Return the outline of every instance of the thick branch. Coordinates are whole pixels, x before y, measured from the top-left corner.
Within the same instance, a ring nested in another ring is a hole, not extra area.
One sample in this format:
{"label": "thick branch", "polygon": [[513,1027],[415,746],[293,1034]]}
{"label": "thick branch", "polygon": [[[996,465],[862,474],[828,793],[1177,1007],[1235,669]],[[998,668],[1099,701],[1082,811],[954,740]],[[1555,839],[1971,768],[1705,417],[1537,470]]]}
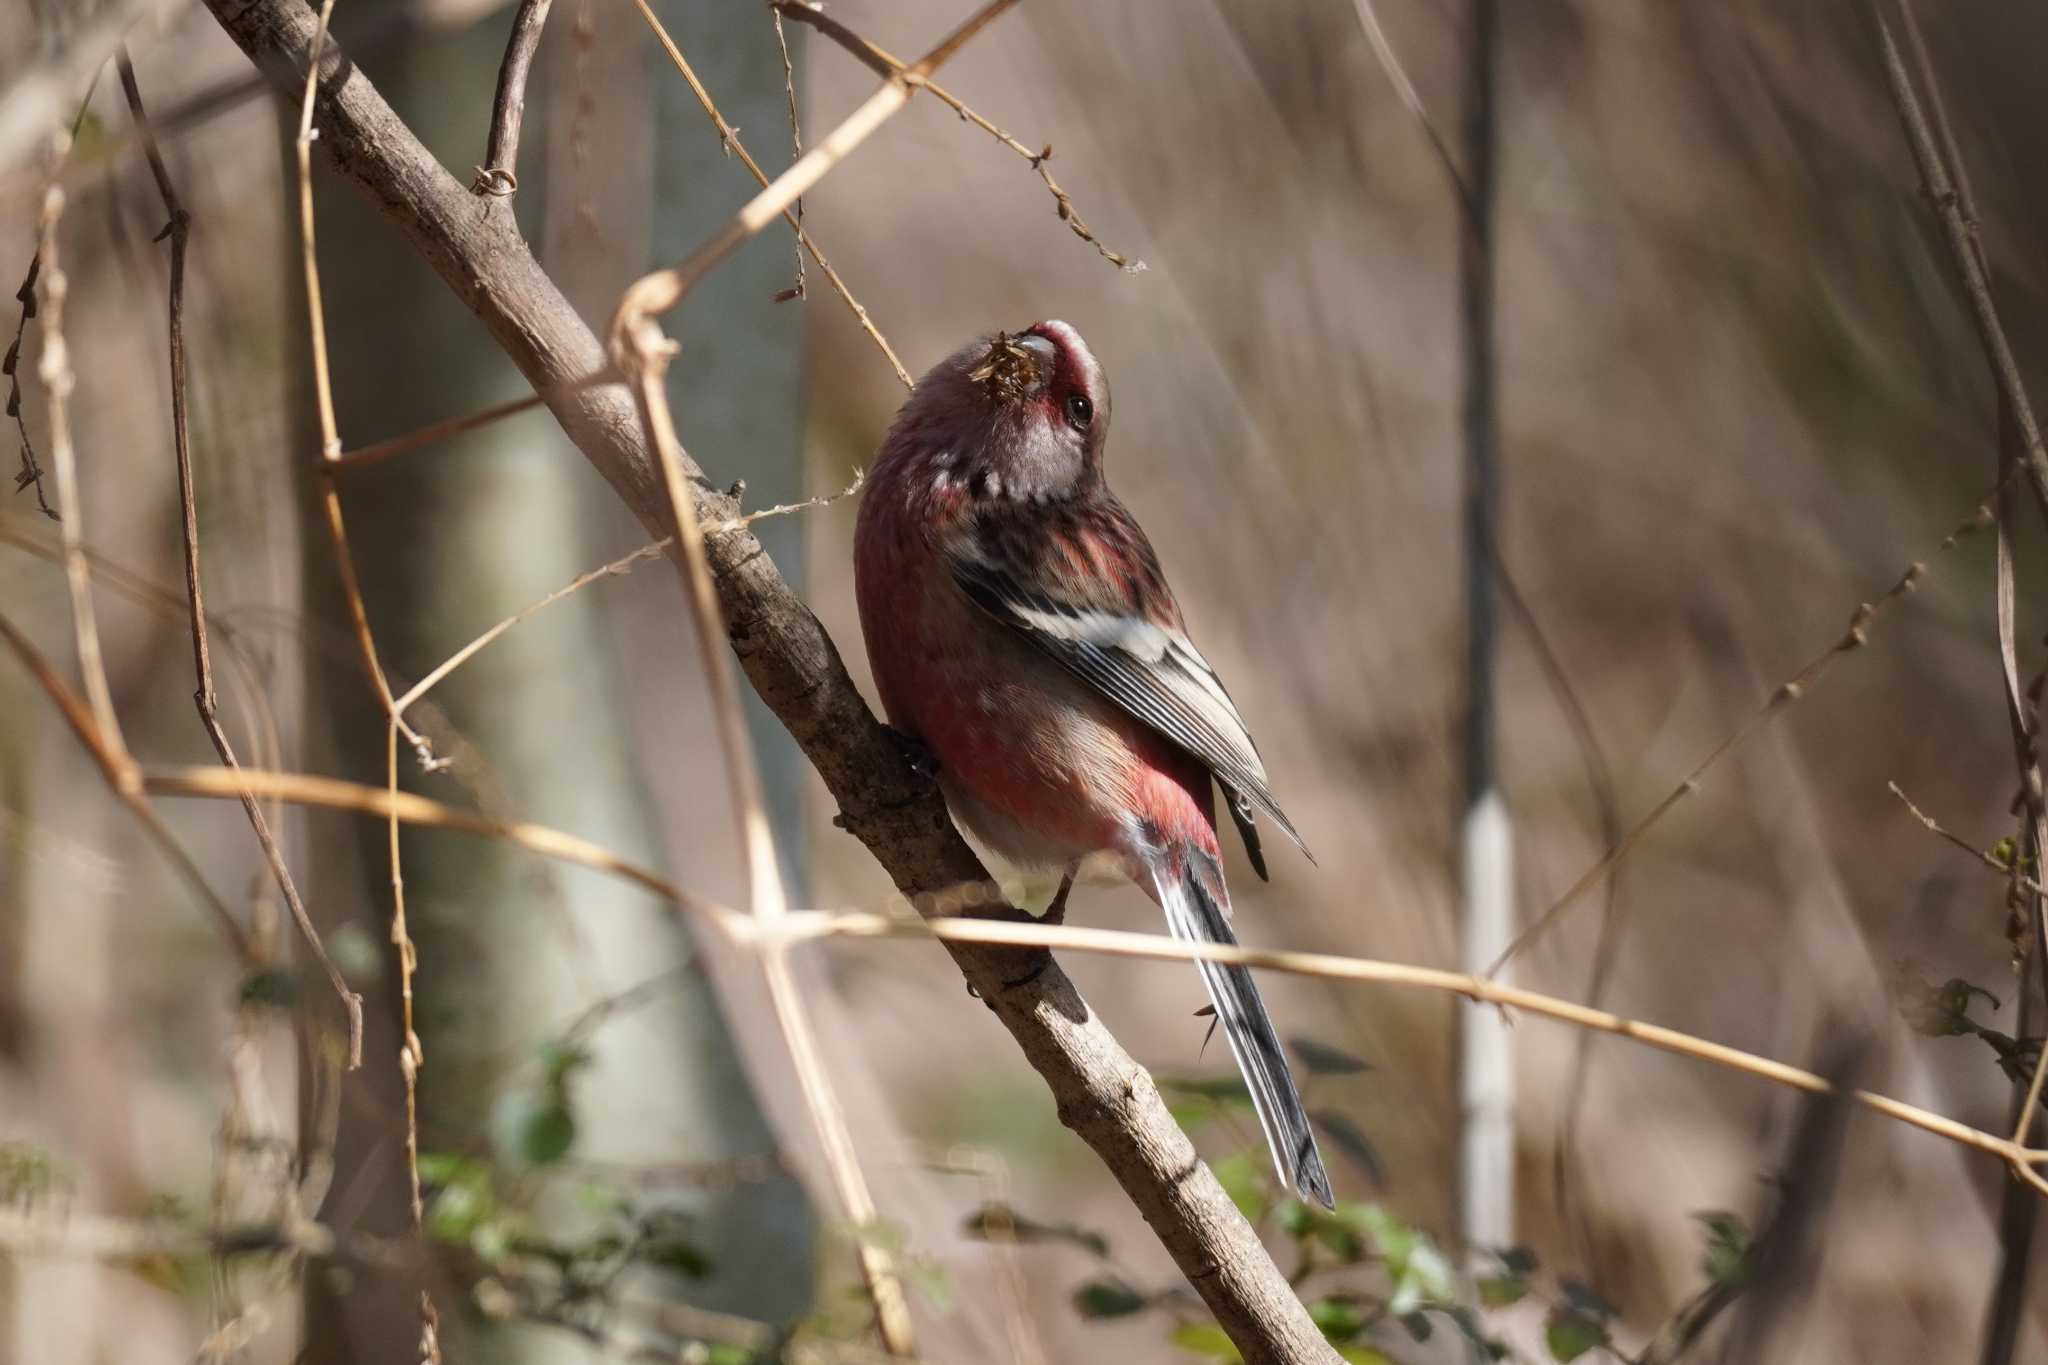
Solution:
{"label": "thick branch", "polygon": [[[1016,1039],[1055,1095],[1061,1119],[1096,1150],[1250,1363],[1336,1360],[1262,1246],[1168,1113],[1146,1071],[1126,1054],[1044,952],[949,944],[961,971]],[[337,170],[360,188],[473,311],[552,408],[565,431],[655,536],[671,532],[660,465],[646,445],[632,398],[622,386],[564,389],[607,364],[602,347],[535,261],[510,220],[468,194],[430,155],[361,74],[330,51],[316,109],[319,143]],[[746,530],[709,534],[708,550],[731,643],[754,687],[810,757],[842,809],[840,823],[866,845],[907,895],[986,882],[988,874],[954,829],[931,779],[916,774],[855,689],[829,636]],[[314,22],[311,12],[286,0],[207,0],[223,27],[288,97],[299,87]],[[690,470],[699,515],[723,522],[736,508]]]}

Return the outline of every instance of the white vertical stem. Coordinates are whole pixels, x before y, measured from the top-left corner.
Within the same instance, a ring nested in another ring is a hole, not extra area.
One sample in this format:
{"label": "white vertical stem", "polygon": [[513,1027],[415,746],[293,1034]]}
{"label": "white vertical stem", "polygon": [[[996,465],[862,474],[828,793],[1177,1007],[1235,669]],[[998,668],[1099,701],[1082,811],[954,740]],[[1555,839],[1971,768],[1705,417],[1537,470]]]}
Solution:
{"label": "white vertical stem", "polygon": [[[1512,1037],[1504,1014],[1494,1006],[1468,1002],[1460,1005],[1460,1234],[1470,1249],[1504,1247],[1513,1241],[1515,1131]],[[1467,809],[1461,839],[1461,950],[1464,969],[1482,975],[1505,948],[1513,930],[1513,836],[1507,810],[1496,789],[1481,792]]]}

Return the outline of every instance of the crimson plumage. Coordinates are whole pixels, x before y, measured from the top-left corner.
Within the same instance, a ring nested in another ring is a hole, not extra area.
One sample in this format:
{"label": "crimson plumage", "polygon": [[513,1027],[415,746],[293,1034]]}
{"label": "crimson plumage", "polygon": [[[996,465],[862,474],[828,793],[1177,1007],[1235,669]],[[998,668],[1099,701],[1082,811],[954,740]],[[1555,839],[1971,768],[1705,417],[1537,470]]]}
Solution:
{"label": "crimson plumage", "polygon": [[[954,817],[995,851],[1024,867],[1073,871],[1085,856],[1108,851],[1162,908],[1175,935],[1232,943],[1211,785],[1219,784],[1259,876],[1266,875],[1254,818],[1261,811],[1298,845],[1301,841],[1269,790],[1263,765],[1235,704],[1193,644],[1150,541],[1102,477],[1111,398],[1100,367],[1075,329],[1056,321],[968,343],[921,379],[885,438],[868,480],[855,538],[856,594],[876,683],[891,723],[931,750]],[[1284,1179],[1306,1197],[1331,1205],[1329,1182],[1282,1050],[1248,970],[1206,962],[1198,964]]]}

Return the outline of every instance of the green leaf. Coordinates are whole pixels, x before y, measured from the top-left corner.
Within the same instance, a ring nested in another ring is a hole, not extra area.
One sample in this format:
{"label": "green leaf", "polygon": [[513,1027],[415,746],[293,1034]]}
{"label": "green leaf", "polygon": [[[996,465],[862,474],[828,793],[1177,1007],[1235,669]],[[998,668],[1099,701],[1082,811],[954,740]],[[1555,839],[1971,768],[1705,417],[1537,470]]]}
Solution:
{"label": "green leaf", "polygon": [[1151,1303],[1147,1297],[1118,1278],[1108,1277],[1087,1282],[1074,1292],[1073,1301],[1076,1311],[1085,1319],[1101,1319],[1124,1317],[1144,1311]]}
{"label": "green leaf", "polygon": [[1082,1248],[1099,1258],[1107,1257],[1109,1250],[1106,1238],[1100,1233],[1071,1224],[1039,1222],[1018,1213],[1005,1204],[989,1202],[967,1217],[963,1224],[963,1233],[977,1240],[1023,1244],[1032,1243],[1065,1242]]}
{"label": "green leaf", "polygon": [[459,1180],[442,1187],[427,1205],[426,1232],[438,1240],[457,1244],[469,1242],[477,1229],[498,1212],[496,1195],[485,1181]]}
{"label": "green leaf", "polygon": [[1606,1345],[1608,1341],[1607,1329],[1599,1319],[1565,1308],[1561,1308],[1546,1322],[1545,1335],[1546,1346],[1554,1360],[1565,1365],[1592,1349]]}
{"label": "green leaf", "polygon": [[471,1230],[468,1240],[471,1249],[485,1265],[497,1267],[513,1252],[513,1229],[504,1218],[492,1217],[479,1223]]}
{"label": "green leaf", "polygon": [[1177,1347],[1211,1359],[1228,1362],[1242,1362],[1242,1357],[1235,1345],[1221,1327],[1212,1322],[1188,1322],[1177,1325],[1168,1338]]}
{"label": "green leaf", "polygon": [[1500,1309],[1515,1304],[1527,1295],[1529,1287],[1527,1279],[1510,1271],[1497,1275],[1481,1277],[1475,1283],[1481,1304],[1488,1309]]}
{"label": "green leaf", "polygon": [[1346,1341],[1362,1332],[1370,1320],[1370,1315],[1356,1299],[1348,1296],[1334,1295],[1319,1299],[1307,1306],[1310,1317],[1327,1338],[1335,1342]]}
{"label": "green leaf", "polygon": [[1303,1201],[1289,1196],[1278,1203],[1275,1210],[1276,1220],[1281,1231],[1292,1240],[1300,1241],[1312,1235],[1315,1227],[1317,1211],[1311,1210]]}
{"label": "green leaf", "polygon": [[1560,1287],[1570,1308],[1574,1311],[1604,1322],[1617,1316],[1618,1310],[1590,1286],[1581,1281],[1567,1278],[1560,1281]]}
{"label": "green leaf", "polygon": [[1306,1211],[1312,1222],[1312,1229],[1315,1239],[1346,1264],[1355,1264],[1363,1260],[1366,1254],[1365,1241],[1354,1219],[1347,1215],[1358,1206],[1344,1205],[1334,1214],[1310,1207]]}
{"label": "green leaf", "polygon": [[1362,1169],[1374,1186],[1383,1189],[1386,1184],[1384,1168],[1376,1149],[1360,1128],[1344,1114],[1331,1110],[1319,1110],[1310,1114],[1311,1119],[1339,1149]]}
{"label": "green leaf", "polygon": [[567,1040],[551,1040],[540,1045],[540,1054],[547,1085],[552,1089],[559,1089],[574,1072],[594,1063],[594,1055],[590,1048],[579,1041]]}
{"label": "green leaf", "polygon": [[299,983],[293,973],[283,968],[273,967],[254,971],[243,979],[239,993],[240,1003],[284,1010],[293,1009],[300,997]]}
{"label": "green leaf", "polygon": [[700,1248],[682,1237],[671,1236],[646,1244],[639,1249],[638,1258],[650,1265],[671,1271],[693,1279],[701,1279],[710,1274],[714,1267],[711,1257]]}
{"label": "green leaf", "polygon": [[1387,1307],[1396,1316],[1406,1314],[1427,1304],[1452,1302],[1455,1296],[1450,1266],[1427,1235],[1379,1205],[1349,1205],[1339,1212],[1352,1218],[1364,1231],[1395,1285]]}
{"label": "green leaf", "polygon": [[573,1146],[576,1135],[576,1124],[573,1114],[565,1104],[549,1103],[537,1108],[527,1115],[518,1132],[518,1152],[524,1160],[535,1166],[549,1165],[561,1160]]}
{"label": "green leaf", "polygon": [[1289,1039],[1289,1044],[1310,1073],[1332,1075],[1356,1074],[1371,1070],[1371,1065],[1364,1060],[1333,1046],[1302,1036]]}
{"label": "green leaf", "polygon": [[1697,1212],[1693,1216],[1702,1226],[1706,1240],[1701,1262],[1701,1271],[1710,1283],[1717,1286],[1736,1287],[1746,1281],[1750,1272],[1751,1235],[1742,1218],[1738,1214],[1722,1211]]}
{"label": "green leaf", "polygon": [[1255,1224],[1264,1216],[1268,1207],[1266,1169],[1262,1153],[1258,1159],[1245,1151],[1221,1159],[1213,1164],[1212,1171],[1241,1213]]}
{"label": "green leaf", "polygon": [[951,1311],[955,1298],[954,1284],[950,1276],[942,1266],[922,1258],[913,1258],[905,1262],[906,1277],[934,1311],[943,1314]]}

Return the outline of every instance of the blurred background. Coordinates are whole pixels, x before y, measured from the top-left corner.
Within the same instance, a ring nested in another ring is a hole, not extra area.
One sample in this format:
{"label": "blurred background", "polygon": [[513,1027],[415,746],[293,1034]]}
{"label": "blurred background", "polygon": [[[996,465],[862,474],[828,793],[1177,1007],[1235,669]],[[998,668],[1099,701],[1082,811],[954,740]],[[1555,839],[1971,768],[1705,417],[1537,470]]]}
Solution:
{"label": "blurred background", "polygon": [[[1517,923],[1533,920],[1915,559],[1928,576],[1515,961],[1514,982],[1806,1066],[1844,1035],[1860,1040],[1859,1083],[1995,1132],[2010,1129],[2008,1057],[2025,1053],[2004,879],[1925,830],[1888,782],[1979,849],[2015,835],[1988,532],[1939,548],[1996,480],[1996,400],[1939,227],[1914,173],[1864,7],[1528,1],[1500,16],[1497,259],[1501,504],[1498,773],[1515,832]],[[1117,393],[1108,475],[1154,537],[1202,647],[1231,685],[1317,865],[1269,845],[1270,885],[1230,857],[1247,942],[1455,967],[1466,660],[1458,198],[1350,5],[1278,0],[1027,0],[950,63],[945,84],[1047,162],[1122,271],[1066,227],[1029,163],[922,97],[805,199],[805,224],[913,374],[974,335],[1059,316],[1086,335]],[[631,886],[464,834],[407,829],[401,863],[418,964],[419,1125],[431,1260],[0,1253],[0,1361],[358,1361],[417,1358],[424,1289],[448,1360],[714,1359],[875,1359],[857,1274],[755,974]],[[299,888],[369,1018],[364,1066],[342,1074],[332,1008],[235,803],[163,799],[163,817],[272,962],[245,966],[23,668],[0,667],[0,1209],[56,1223],[101,1215],[196,1232],[302,1216],[402,1248],[410,1223],[390,869],[381,821],[287,806],[270,812]],[[1461,1360],[1483,1336],[1530,1360],[1641,1350],[1701,1293],[1741,1279],[1742,1244],[1780,1208],[1807,1101],[1747,1076],[1516,1015],[1513,1254],[1458,1278],[1456,1007],[1440,994],[1275,976],[1264,986],[1303,1070],[1345,1208],[1327,1225],[1280,1201],[1187,967],[1067,954],[1061,961],[1169,1099],[1354,1360]],[[97,26],[122,22],[192,230],[186,307],[196,499],[223,721],[247,764],[384,782],[384,719],[362,676],[323,518],[288,111],[201,8],[35,4],[0,14],[0,284],[29,271],[51,130],[77,115]],[[936,946],[835,940],[798,950],[799,976],[932,1361],[1227,1358],[1161,1248]],[[400,755],[403,785],[452,804],[569,829],[728,903],[742,894],[722,763],[679,585],[658,560],[598,582],[505,633],[410,712],[445,768]],[[214,761],[194,712],[164,331],[164,214],[110,64],[83,107],[60,221],[81,503],[117,712],[147,764]],[[548,416],[528,412],[347,476],[341,501],[380,655],[401,690],[485,629],[645,539]],[[687,254],[755,190],[632,5],[555,0],[529,92],[514,211],[542,262],[593,327],[642,271]],[[842,489],[869,458],[904,388],[826,283],[778,227],[750,242],[667,322],[682,344],[670,391],[690,453],[752,508]],[[2002,1168],[1986,1156],[1861,1112],[1840,1133],[1803,1271],[1754,1359],[1975,1360],[2001,1259]],[[351,449],[526,394],[525,383],[400,236],[315,157],[316,216],[339,431]],[[1960,0],[1924,17],[2022,372],[2039,375],[2048,160],[2036,73],[2048,17],[1990,0]],[[481,161],[511,9],[488,0],[342,0],[334,27],[352,56],[458,179]],[[791,93],[811,139],[873,89],[870,71],[792,24],[790,91],[770,14],[755,3],[650,3],[768,172],[789,164]],[[798,904],[887,905],[889,884],[764,711],[752,730]],[[57,534],[32,482],[0,503],[0,611],[78,684]],[[865,685],[845,500],[757,527]],[[1431,118],[1457,148],[1469,34],[1461,4],[1383,0],[1377,17]],[[831,16],[908,59],[967,12],[952,0],[839,0]],[[2018,518],[2020,672],[2039,668],[2041,529],[2029,500]],[[41,317],[23,330],[18,433],[50,465]],[[1129,887],[1080,887],[1074,922],[1156,932],[1155,911]],[[2025,1295],[2014,1360],[2048,1360],[2041,1295]]]}

